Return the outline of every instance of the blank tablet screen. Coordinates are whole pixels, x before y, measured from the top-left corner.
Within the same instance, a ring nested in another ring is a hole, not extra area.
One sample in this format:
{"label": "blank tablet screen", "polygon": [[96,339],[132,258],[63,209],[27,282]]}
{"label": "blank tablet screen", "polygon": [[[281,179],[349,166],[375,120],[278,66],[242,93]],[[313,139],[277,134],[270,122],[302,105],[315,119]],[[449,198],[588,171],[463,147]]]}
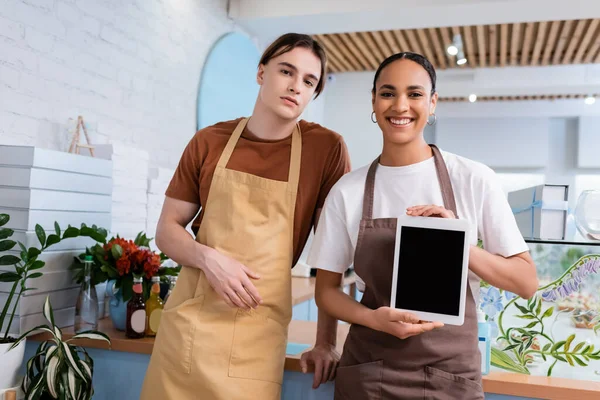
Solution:
{"label": "blank tablet screen", "polygon": [[396,308],[455,316],[459,316],[464,243],[465,235],[463,231],[442,230],[438,229],[402,226],[400,238],[396,298]]}

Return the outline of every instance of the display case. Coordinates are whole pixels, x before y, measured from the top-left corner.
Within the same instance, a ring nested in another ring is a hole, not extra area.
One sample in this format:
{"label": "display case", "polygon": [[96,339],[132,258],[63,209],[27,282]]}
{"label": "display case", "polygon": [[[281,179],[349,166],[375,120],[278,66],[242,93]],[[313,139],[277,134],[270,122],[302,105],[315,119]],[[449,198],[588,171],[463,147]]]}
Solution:
{"label": "display case", "polygon": [[493,344],[492,355],[492,370],[505,370],[524,374],[560,377],[575,379],[600,381],[600,241],[554,241],[526,239],[536,265],[540,287],[534,296],[527,301],[509,292],[499,290],[481,282],[480,305],[492,327]]}

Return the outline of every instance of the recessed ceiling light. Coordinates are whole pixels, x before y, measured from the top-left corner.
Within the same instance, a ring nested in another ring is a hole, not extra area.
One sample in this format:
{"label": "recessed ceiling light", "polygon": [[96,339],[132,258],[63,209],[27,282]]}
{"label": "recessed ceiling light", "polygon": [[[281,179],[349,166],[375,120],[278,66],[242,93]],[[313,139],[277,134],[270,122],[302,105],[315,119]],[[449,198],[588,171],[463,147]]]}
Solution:
{"label": "recessed ceiling light", "polygon": [[592,105],[596,102],[596,98],[593,96],[587,96],[584,101],[586,105]]}
{"label": "recessed ceiling light", "polygon": [[475,94],[470,94],[468,99],[469,99],[470,102],[473,103],[477,101],[477,95]]}
{"label": "recessed ceiling light", "polygon": [[467,59],[464,57],[457,59],[456,63],[459,65],[463,65],[467,63]]}
{"label": "recessed ceiling light", "polygon": [[454,56],[458,54],[458,48],[454,45],[450,45],[447,49],[447,53],[450,55]]}

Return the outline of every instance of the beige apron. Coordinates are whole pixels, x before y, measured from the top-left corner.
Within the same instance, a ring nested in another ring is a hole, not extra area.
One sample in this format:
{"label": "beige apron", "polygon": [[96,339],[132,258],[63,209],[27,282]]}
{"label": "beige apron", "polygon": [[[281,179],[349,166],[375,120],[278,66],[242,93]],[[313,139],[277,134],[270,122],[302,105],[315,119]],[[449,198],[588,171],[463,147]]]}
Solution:
{"label": "beige apron", "polygon": [[195,268],[183,267],[177,284],[164,310],[142,390],[141,399],[180,400],[194,399],[211,400],[258,399],[267,400],[280,398],[283,378],[288,325],[292,315],[291,292],[291,268],[293,253],[293,223],[300,169],[301,147],[301,134],[297,124],[292,135],[290,168],[288,182],[277,181],[225,168],[246,123],[245,118],[238,125],[231,136],[216,166],[198,235],[197,240],[240,262],[261,276],[260,280],[252,280],[263,299],[263,304],[251,311],[230,308],[210,286],[203,271]]}

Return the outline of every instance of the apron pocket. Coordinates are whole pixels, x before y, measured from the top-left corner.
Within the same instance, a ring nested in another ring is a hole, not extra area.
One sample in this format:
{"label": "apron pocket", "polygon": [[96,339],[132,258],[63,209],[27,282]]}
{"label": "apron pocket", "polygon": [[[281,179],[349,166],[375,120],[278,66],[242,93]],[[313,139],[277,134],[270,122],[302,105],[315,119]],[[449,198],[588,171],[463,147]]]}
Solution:
{"label": "apron pocket", "polygon": [[482,386],[478,382],[428,366],[425,369],[425,399],[430,400],[452,400],[456,399],[467,400],[483,400],[484,398]]}
{"label": "apron pocket", "polygon": [[362,399],[376,400],[381,399],[381,392],[383,368],[383,360],[348,366],[338,367],[336,371],[334,400],[344,400],[349,399],[364,400]]}
{"label": "apron pocket", "polygon": [[229,377],[260,380],[281,384],[283,380],[285,357],[285,351],[287,339],[287,329],[276,321],[253,311],[249,312],[238,309],[235,320],[233,338],[229,368]]}
{"label": "apron pocket", "polygon": [[189,375],[191,369],[194,337],[196,326],[199,322],[198,317],[200,311],[204,300],[204,295],[187,300],[167,310],[163,310],[159,330],[156,337],[155,348],[158,347],[161,362],[165,368],[175,370]]}

